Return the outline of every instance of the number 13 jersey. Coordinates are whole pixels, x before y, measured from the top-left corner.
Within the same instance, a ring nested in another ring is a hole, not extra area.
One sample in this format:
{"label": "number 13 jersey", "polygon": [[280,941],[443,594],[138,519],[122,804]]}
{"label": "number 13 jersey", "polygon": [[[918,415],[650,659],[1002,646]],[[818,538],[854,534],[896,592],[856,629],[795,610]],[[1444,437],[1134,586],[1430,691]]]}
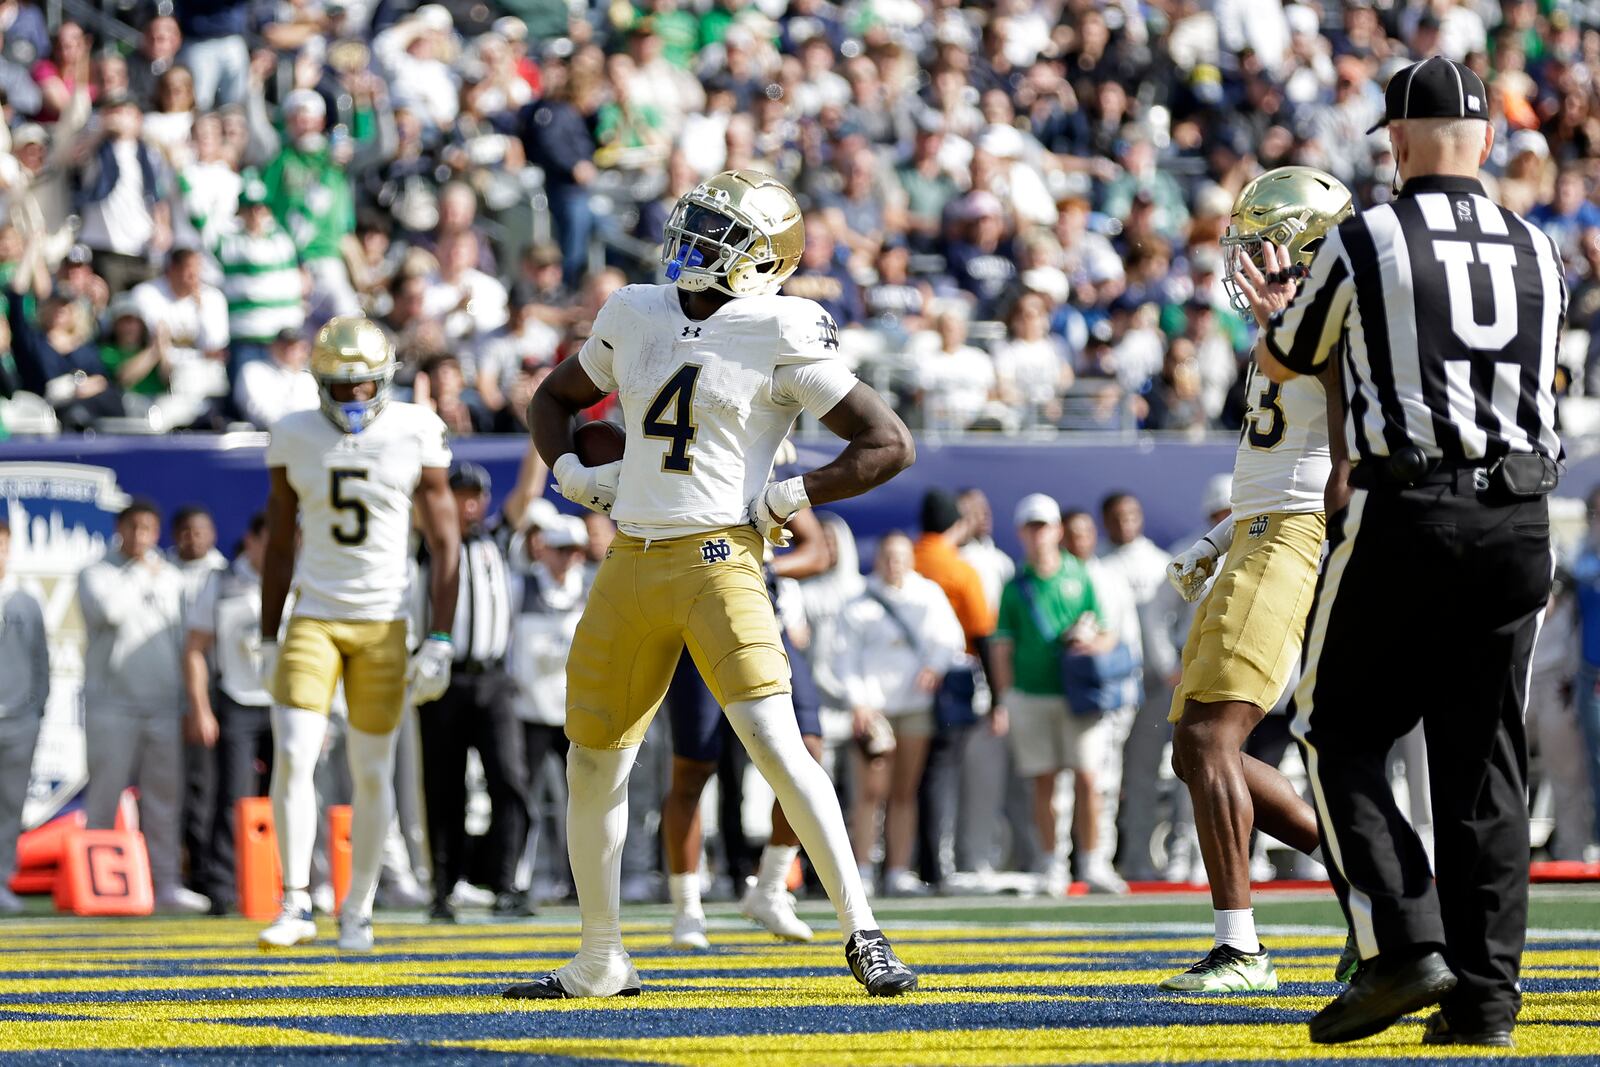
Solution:
{"label": "number 13 jersey", "polygon": [[359,434],[344,434],[316,408],[287,415],[273,424],[267,454],[267,468],[283,467],[298,499],[302,544],[294,570],[295,616],[338,621],[391,621],[405,617],[413,499],[423,468],[447,468],[451,457],[443,422],[433,412],[413,404],[390,401],[371,425]]}
{"label": "number 13 jersey", "polygon": [[606,301],[578,358],[597,388],[619,394],[626,430],[626,448],[612,517],[624,533],[642,538],[680,537],[748,522],[748,505],[770,479],[775,453],[802,409],[820,417],[832,410],[858,382],[840,359],[837,326],[817,302],[794,297],[760,296],[731,299],[707,319],[693,320],[684,314],[675,285],[635,285],[622,288]]}
{"label": "number 13 jersey", "polygon": [[1323,512],[1324,492],[1331,470],[1326,394],[1321,381],[1313,376],[1298,376],[1279,386],[1258,372],[1252,358],[1246,389],[1249,404],[1237,452],[1233,477],[1232,518],[1236,521],[1264,514]]}

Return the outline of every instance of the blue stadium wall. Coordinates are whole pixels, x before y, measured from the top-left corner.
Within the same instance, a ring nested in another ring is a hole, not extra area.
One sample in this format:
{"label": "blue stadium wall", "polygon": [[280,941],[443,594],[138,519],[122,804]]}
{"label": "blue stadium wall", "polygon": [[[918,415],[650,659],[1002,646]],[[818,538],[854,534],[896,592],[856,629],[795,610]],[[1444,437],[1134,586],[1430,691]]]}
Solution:
{"label": "blue stadium wall", "polygon": [[[1008,519],[1012,506],[1025,494],[1038,491],[1054,495],[1065,507],[1095,510],[1106,493],[1130,489],[1145,503],[1148,534],[1162,546],[1202,531],[1201,501],[1208,478],[1232,469],[1233,442],[1035,443],[999,441],[967,443],[920,442],[917,465],[887,486],[859,499],[829,506],[849,521],[863,543],[863,561],[870,559],[870,546],[885,530],[915,528],[920,497],[927,488],[982,487],[994,502],[997,541],[1010,552],[1017,549]],[[109,469],[123,493],[154,498],[165,510],[199,502],[213,509],[219,529],[219,547],[230,551],[252,513],[263,506],[267,489],[263,434],[217,436],[101,437],[13,440],[0,445],[0,465],[66,463]],[[457,457],[482,463],[493,477],[496,504],[513,484],[526,444],[522,437],[464,439],[452,443]],[[1575,463],[1563,483],[1562,495],[1578,496],[1600,481],[1600,456]],[[837,442],[813,440],[801,444],[801,463],[819,465],[837,451]]]}

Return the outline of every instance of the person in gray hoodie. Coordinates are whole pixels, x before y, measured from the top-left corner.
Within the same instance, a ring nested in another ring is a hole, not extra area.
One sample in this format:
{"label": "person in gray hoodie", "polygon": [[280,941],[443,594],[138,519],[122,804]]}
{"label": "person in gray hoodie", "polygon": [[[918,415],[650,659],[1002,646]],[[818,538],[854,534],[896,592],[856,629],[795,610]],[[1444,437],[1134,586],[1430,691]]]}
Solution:
{"label": "person in gray hoodie", "polygon": [[185,584],[181,573],[159,551],[161,516],[153,504],[135,500],[117,517],[117,546],[79,575],[78,598],[87,633],[84,673],[85,728],[88,768],[87,815],[90,828],[112,827],[121,790],[136,783],[140,790],[140,822],[147,846],[157,910],[196,913],[208,910],[208,899],[183,887],[180,875],[180,798],[184,780],[182,722],[186,703],[181,670]]}
{"label": "person in gray hoodie", "polygon": [[21,589],[8,571],[11,538],[9,526],[0,518],[0,677],[6,680],[0,691],[0,916],[22,911],[22,904],[7,886],[14,872],[21,817],[30,778],[31,764],[50,687],[47,636],[40,604],[32,594]]}

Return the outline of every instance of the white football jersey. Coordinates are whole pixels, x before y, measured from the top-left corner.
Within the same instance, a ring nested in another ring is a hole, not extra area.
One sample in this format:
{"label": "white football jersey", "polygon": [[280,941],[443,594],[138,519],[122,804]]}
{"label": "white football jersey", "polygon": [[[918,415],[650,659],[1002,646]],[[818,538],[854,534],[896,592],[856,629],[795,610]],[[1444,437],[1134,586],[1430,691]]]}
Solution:
{"label": "white football jersey", "polygon": [[1324,511],[1324,491],[1331,472],[1331,465],[1325,389],[1318,377],[1300,375],[1279,386],[1259,373],[1252,359],[1246,388],[1249,405],[1238,447],[1233,477],[1232,514],[1235,521],[1268,513],[1308,513]]}
{"label": "white football jersey", "polygon": [[295,615],[326,620],[391,621],[405,617],[413,497],[424,468],[447,468],[451,457],[444,424],[431,410],[408,403],[390,402],[371,425],[358,434],[347,434],[333,425],[319,409],[286,414],[271,427],[267,467],[283,467],[298,498],[302,543],[294,574]]}
{"label": "white football jersey", "polygon": [[619,393],[626,431],[626,448],[612,517],[627,535],[645,538],[679,537],[748,522],[748,505],[770,479],[775,453],[802,409],[821,417],[839,403],[858,382],[839,358],[837,326],[817,302],[796,297],[760,296],[733,299],[699,322],[684,315],[675,285],[633,285],[617,291],[604,305],[578,358],[597,388]]}

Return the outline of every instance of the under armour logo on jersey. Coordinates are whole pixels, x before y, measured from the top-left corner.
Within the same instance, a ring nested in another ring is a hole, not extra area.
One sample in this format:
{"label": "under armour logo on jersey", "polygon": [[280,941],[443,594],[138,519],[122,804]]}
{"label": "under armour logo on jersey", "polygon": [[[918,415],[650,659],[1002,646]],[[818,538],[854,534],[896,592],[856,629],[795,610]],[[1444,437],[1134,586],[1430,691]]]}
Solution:
{"label": "under armour logo on jersey", "polygon": [[824,314],[816,324],[821,332],[821,343],[825,348],[837,350],[839,345],[837,327],[833,320]]}
{"label": "under armour logo on jersey", "polygon": [[592,509],[598,509],[603,512],[609,514],[612,507],[611,503],[605,501],[597,495],[591,497],[588,506]]}
{"label": "under armour logo on jersey", "polygon": [[702,328],[697,326],[683,326],[681,338],[698,338],[701,336]]}
{"label": "under armour logo on jersey", "polygon": [[1268,530],[1269,520],[1266,515],[1256,516],[1249,526],[1247,532],[1249,538],[1255,539],[1260,537]]}
{"label": "under armour logo on jersey", "polygon": [[731,557],[731,546],[726,538],[718,538],[705,541],[701,549],[702,560],[707,563],[716,563],[725,561]]}

